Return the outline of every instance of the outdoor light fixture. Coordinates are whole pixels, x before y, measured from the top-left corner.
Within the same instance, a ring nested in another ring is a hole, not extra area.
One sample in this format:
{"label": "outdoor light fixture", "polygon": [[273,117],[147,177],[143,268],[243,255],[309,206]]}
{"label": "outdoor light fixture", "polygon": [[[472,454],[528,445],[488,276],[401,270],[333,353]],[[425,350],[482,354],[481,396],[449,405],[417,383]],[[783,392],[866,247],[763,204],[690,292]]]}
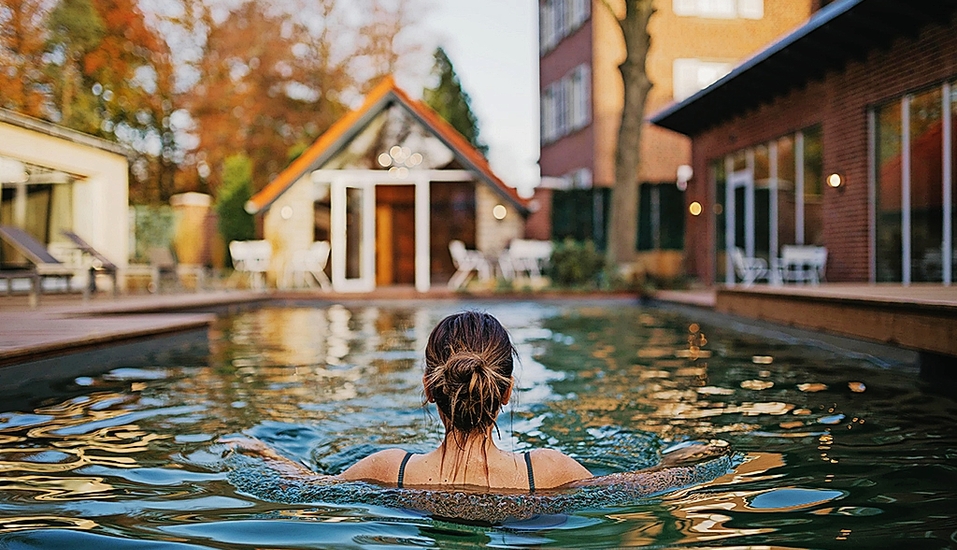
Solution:
{"label": "outdoor light fixture", "polygon": [[288,205],[282,207],[280,211],[280,215],[282,219],[287,220],[291,219],[293,215],[293,208]]}
{"label": "outdoor light fixture", "polygon": [[701,203],[697,201],[692,201],[689,206],[689,212],[692,216],[696,216],[700,215],[702,211],[702,207]]}
{"label": "outdoor light fixture", "polygon": [[835,172],[827,176],[826,181],[827,185],[832,188],[837,189],[843,190],[846,181],[843,175]]}
{"label": "outdoor light fixture", "polygon": [[686,191],[688,184],[693,175],[693,168],[689,165],[680,165],[677,167],[676,180],[676,185],[679,191]]}
{"label": "outdoor light fixture", "polygon": [[503,220],[507,214],[507,210],[505,206],[501,204],[497,204],[492,211],[493,216],[498,220]]}

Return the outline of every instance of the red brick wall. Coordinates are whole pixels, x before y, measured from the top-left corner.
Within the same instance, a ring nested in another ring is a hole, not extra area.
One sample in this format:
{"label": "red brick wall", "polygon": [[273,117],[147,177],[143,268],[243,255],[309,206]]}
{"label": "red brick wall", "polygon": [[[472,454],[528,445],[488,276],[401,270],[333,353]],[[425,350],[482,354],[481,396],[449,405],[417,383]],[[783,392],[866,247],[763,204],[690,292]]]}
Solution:
{"label": "red brick wall", "polygon": [[957,77],[957,21],[953,20],[946,24],[924,27],[917,38],[900,38],[889,49],[872,51],[863,62],[853,61],[842,70],[829,73],[823,78],[693,137],[692,155],[695,177],[686,194],[688,202],[696,200],[705,205],[704,215],[686,218],[687,273],[705,282],[714,281],[715,233],[713,210],[715,189],[708,180],[708,166],[711,161],[738,150],[765,142],[815,124],[822,123],[823,155],[823,174],[842,172],[848,181],[843,190],[824,188],[823,207],[825,243],[829,251],[827,277],[829,281],[863,282],[869,280],[868,145],[867,112],[869,108],[950,79]]}
{"label": "red brick wall", "polygon": [[551,240],[551,232],[552,226],[551,221],[553,188],[536,187],[530,208],[532,210],[526,220],[525,229],[525,238],[529,239],[544,240]]}
{"label": "red brick wall", "polygon": [[[593,125],[589,124],[576,132],[565,136],[551,143],[542,145],[540,163],[542,177],[560,177],[575,169],[587,168],[593,171],[593,150],[594,136]],[[544,90],[555,81],[559,80],[576,67],[585,63],[591,68],[593,31],[592,20],[589,19],[576,31],[562,40],[559,44],[540,59],[540,92]]]}

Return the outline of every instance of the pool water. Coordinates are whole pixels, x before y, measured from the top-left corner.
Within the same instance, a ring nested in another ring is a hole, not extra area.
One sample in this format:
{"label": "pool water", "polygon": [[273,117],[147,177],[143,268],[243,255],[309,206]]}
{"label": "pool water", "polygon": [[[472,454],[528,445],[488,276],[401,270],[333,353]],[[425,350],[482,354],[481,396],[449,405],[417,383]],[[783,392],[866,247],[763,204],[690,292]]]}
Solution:
{"label": "pool water", "polygon": [[[220,318],[209,334],[209,349],[154,363],[135,362],[96,376],[74,377],[23,409],[0,412],[0,548],[234,548],[557,547],[561,548],[658,547],[878,547],[939,548],[957,545],[957,401],[908,370],[882,368],[879,360],[795,339],[774,339],[736,330],[719,318],[642,307],[626,301],[591,302],[479,303],[430,302],[267,307]],[[429,330],[444,316],[467,307],[489,311],[507,326],[521,355],[516,396],[500,417],[501,446],[517,451],[545,445],[570,453],[598,475],[657,465],[662,449],[688,441],[725,440],[735,452],[733,466],[697,483],[628,502],[611,501],[501,525],[475,525],[437,519],[372,499],[360,487],[351,501],[340,494],[329,501],[282,498],[240,476],[219,438],[236,434],[258,438],[282,454],[321,473],[336,473],[374,450],[396,446],[420,452],[438,445],[443,433],[435,412],[422,407],[421,358]]]}

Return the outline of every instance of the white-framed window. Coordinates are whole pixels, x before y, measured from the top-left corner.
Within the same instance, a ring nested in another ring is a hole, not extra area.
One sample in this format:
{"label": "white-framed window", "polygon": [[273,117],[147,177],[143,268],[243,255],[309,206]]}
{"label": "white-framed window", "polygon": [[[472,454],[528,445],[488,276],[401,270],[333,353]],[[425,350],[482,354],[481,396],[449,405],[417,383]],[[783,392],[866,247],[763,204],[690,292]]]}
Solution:
{"label": "white-framed window", "polygon": [[573,129],[579,129],[587,125],[590,121],[590,113],[591,109],[590,100],[590,71],[588,65],[580,65],[571,72],[570,84],[571,94],[570,102],[571,116],[571,124]]}
{"label": "white-framed window", "polygon": [[540,53],[544,54],[555,46],[565,37],[573,33],[589,19],[591,14],[591,0],[545,0],[540,3]]}
{"label": "white-framed window", "polygon": [[543,143],[548,143],[587,126],[591,121],[591,79],[590,66],[583,64],[574,68],[557,81],[551,83],[543,90],[541,98],[541,139]]}
{"label": "white-framed window", "polygon": [[675,101],[681,101],[725,76],[733,67],[732,62],[706,61],[694,58],[680,58],[673,61],[673,97]]}
{"label": "white-framed window", "polygon": [[737,18],[750,19],[762,19],[764,14],[764,0],[673,0],[673,10],[676,15],[683,16],[722,19],[733,19]]}

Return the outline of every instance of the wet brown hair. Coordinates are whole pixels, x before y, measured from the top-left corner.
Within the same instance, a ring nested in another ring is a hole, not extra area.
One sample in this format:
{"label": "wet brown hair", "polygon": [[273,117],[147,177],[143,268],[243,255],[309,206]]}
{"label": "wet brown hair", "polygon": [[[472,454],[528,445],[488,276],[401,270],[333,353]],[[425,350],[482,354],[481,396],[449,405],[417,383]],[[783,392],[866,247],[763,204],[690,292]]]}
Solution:
{"label": "wet brown hair", "polygon": [[461,443],[472,434],[483,433],[495,422],[512,382],[513,360],[516,353],[507,332],[498,320],[488,313],[467,311],[448,316],[438,323],[430,335],[425,353],[426,363],[424,381],[425,397],[435,402],[449,433]]}

